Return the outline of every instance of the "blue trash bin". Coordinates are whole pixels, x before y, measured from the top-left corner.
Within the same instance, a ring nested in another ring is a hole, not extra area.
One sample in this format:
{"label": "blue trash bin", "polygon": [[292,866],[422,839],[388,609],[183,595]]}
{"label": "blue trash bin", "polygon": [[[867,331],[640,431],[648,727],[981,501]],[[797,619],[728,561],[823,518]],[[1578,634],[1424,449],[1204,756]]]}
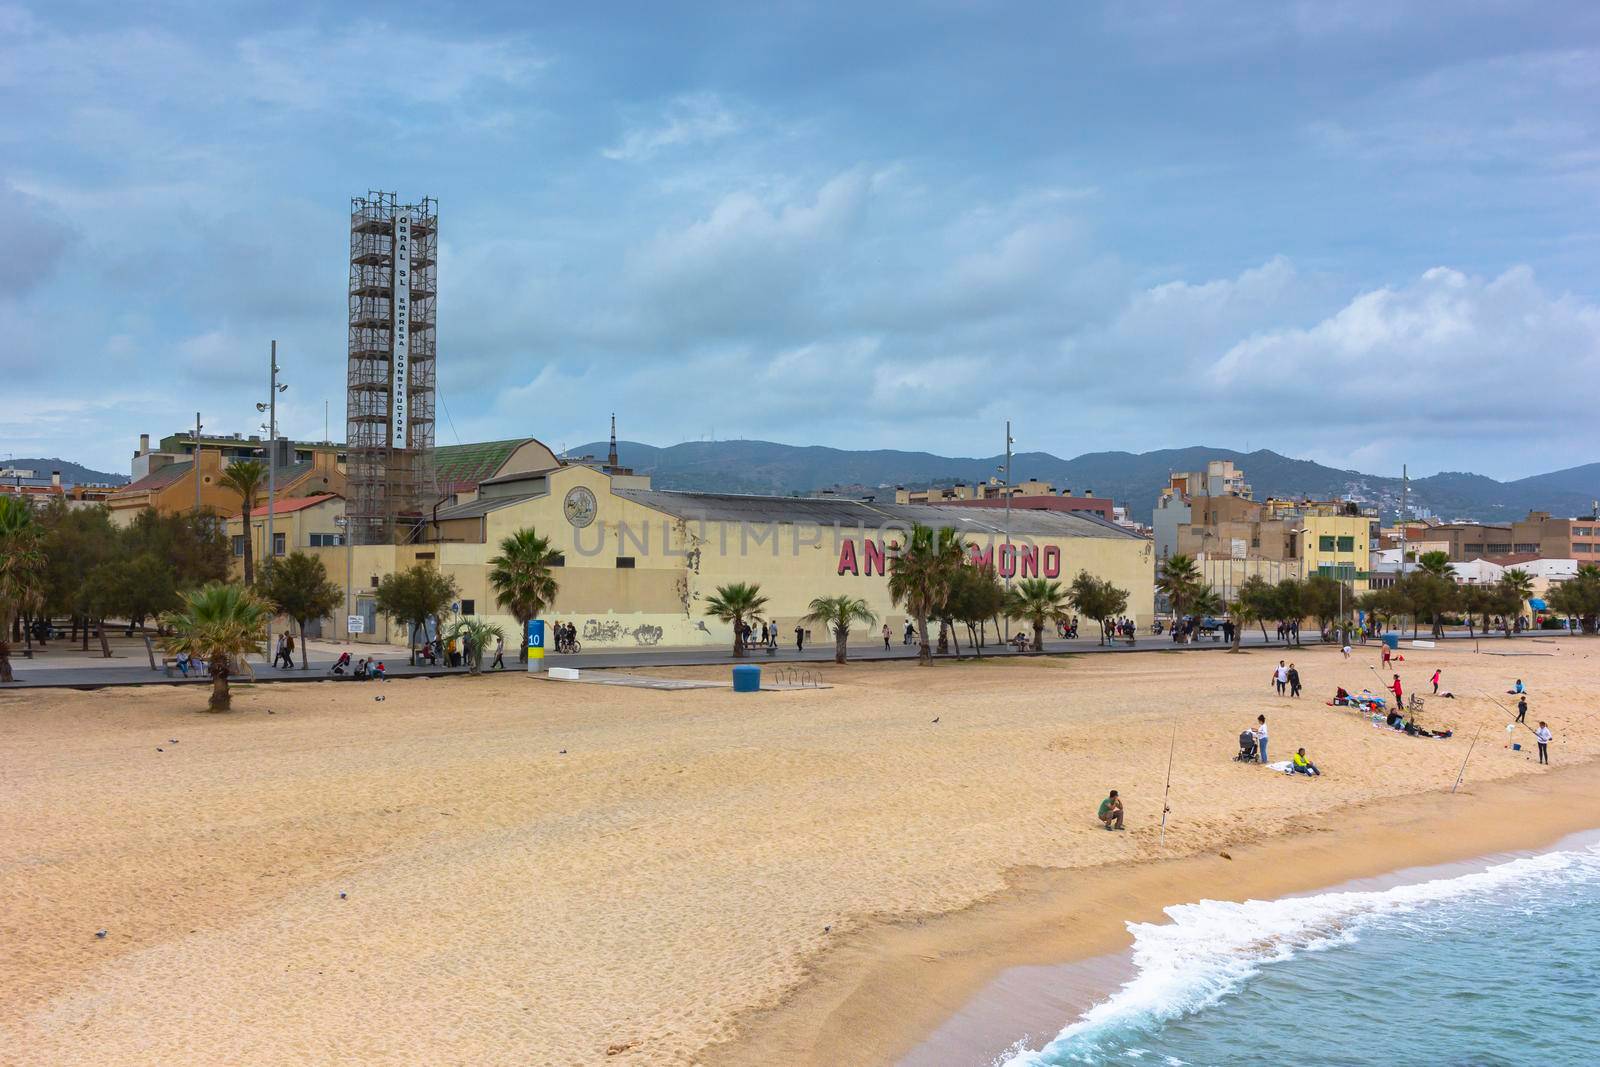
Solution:
{"label": "blue trash bin", "polygon": [[1384,643],[1390,650],[1398,650],[1400,638],[1398,634],[1392,632],[1388,632],[1381,635]]}
{"label": "blue trash bin", "polygon": [[760,690],[760,667],[755,665],[739,665],[732,668],[732,683],[734,692],[756,692]]}

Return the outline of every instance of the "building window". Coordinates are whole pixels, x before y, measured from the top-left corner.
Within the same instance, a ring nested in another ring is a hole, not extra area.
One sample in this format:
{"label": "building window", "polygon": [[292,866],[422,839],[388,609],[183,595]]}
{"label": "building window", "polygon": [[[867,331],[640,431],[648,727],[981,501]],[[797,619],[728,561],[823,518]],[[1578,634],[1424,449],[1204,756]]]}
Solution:
{"label": "building window", "polygon": [[312,533],[310,536],[310,547],[335,547],[342,544],[342,535],[338,534],[330,534]]}
{"label": "building window", "polygon": [[1337,540],[1337,550],[1340,552],[1353,552],[1355,549],[1355,540],[1354,536],[1340,536]]}
{"label": "building window", "polygon": [[460,614],[467,616],[475,615],[475,600],[469,599],[464,599],[460,602],[461,606]]}
{"label": "building window", "polygon": [[245,537],[242,535],[236,535],[232,537],[232,547],[234,556],[241,557],[244,555],[245,547]]}
{"label": "building window", "polygon": [[1485,549],[1488,554],[1495,555],[1502,555],[1511,553],[1512,543],[1486,543]]}
{"label": "building window", "polygon": [[1318,543],[1319,552],[1331,552],[1336,550],[1336,538],[1333,536],[1327,536],[1319,536]]}
{"label": "building window", "polygon": [[1515,553],[1532,553],[1536,554],[1540,551],[1540,547],[1538,543],[1519,543],[1515,545]]}
{"label": "building window", "polygon": [[425,560],[431,560],[435,559],[435,552],[418,552],[415,557],[418,561]]}
{"label": "building window", "polygon": [[1574,527],[1571,534],[1576,537],[1587,537],[1593,535],[1593,529],[1589,527]]}
{"label": "building window", "polygon": [[286,549],[286,533],[273,533],[273,556],[284,556]]}
{"label": "building window", "polygon": [[563,553],[556,553],[549,556],[547,562],[549,567],[564,567],[565,563],[565,558]]}
{"label": "building window", "polygon": [[615,561],[616,568],[621,569],[635,569],[635,558],[630,556],[618,556]]}

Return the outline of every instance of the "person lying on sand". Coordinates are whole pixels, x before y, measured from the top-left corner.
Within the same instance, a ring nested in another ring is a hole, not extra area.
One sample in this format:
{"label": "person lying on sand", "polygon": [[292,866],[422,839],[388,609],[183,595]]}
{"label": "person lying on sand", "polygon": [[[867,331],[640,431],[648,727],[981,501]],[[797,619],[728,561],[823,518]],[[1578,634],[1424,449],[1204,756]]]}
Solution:
{"label": "person lying on sand", "polygon": [[1098,816],[1105,830],[1124,830],[1124,809],[1117,790],[1111,789],[1106,799],[1102,801],[1098,811]]}

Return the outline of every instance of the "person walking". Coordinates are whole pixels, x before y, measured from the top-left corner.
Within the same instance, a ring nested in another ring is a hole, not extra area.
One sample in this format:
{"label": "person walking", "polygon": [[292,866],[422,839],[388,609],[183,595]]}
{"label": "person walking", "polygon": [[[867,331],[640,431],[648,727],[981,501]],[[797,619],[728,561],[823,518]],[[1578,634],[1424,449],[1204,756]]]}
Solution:
{"label": "person walking", "polygon": [[885,651],[889,651],[891,643],[891,631],[888,624],[884,622],[881,632]]}
{"label": "person walking", "polygon": [[1284,661],[1281,659],[1278,665],[1273,672],[1273,684],[1276,690],[1279,695],[1284,695],[1287,687],[1288,679],[1288,672]]}
{"label": "person walking", "polygon": [[1124,830],[1124,808],[1117,790],[1112,789],[1100,805],[1098,811],[1098,817],[1106,831]]}
{"label": "person walking", "polygon": [[1549,761],[1547,747],[1554,736],[1544,721],[1540,721],[1539,727],[1535,732],[1538,745],[1538,762],[1542,765],[1548,765]]}
{"label": "person walking", "polygon": [[1431,676],[1432,691],[1432,695],[1438,695],[1442,670],[1437,668]]}
{"label": "person walking", "polygon": [[294,665],[293,659],[296,648],[296,642],[293,633],[285,631],[285,669],[293,669]]}
{"label": "person walking", "polygon": [[1301,693],[1301,678],[1294,664],[1289,664],[1287,672],[1287,679],[1290,689],[1290,696],[1296,698],[1300,697]]}
{"label": "person walking", "polygon": [[491,669],[504,670],[503,654],[504,644],[504,640],[502,636],[497,636],[494,660],[491,664]]}
{"label": "person walking", "polygon": [[1515,722],[1526,725],[1527,703],[1526,696],[1521,696],[1518,702],[1518,712]]}
{"label": "person walking", "polygon": [[803,625],[796,625],[795,632],[796,648],[797,652],[802,652],[804,644],[805,632]]}
{"label": "person walking", "polygon": [[913,621],[908,617],[905,623],[903,645],[912,645],[915,635],[915,626]]}
{"label": "person walking", "polygon": [[1257,744],[1258,760],[1260,764],[1264,765],[1268,763],[1268,730],[1267,721],[1264,715],[1259,715],[1257,725],[1252,734]]}

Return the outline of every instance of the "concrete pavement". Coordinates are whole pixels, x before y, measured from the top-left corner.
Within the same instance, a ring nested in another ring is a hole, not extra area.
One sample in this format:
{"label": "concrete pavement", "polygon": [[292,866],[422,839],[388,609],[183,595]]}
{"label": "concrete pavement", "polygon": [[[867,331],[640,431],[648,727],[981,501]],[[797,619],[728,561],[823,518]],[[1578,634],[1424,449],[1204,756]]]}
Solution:
{"label": "concrete pavement", "polygon": [[[832,661],[833,642],[812,644],[798,652],[791,643],[772,652],[759,648],[736,660],[727,648],[686,647],[601,650],[547,656],[546,665],[588,668],[648,668],[770,663],[791,666]],[[136,659],[129,649],[116,659],[31,661],[14,657],[15,682],[0,685],[0,690],[57,687],[91,689],[119,686],[209,684],[205,676],[171,677],[149,668],[142,646],[129,646],[138,650]],[[1141,635],[1132,646],[1122,640],[1102,646],[1096,637],[1071,640],[1046,639],[1043,655],[1172,652],[1196,652],[1229,648],[1225,642],[1202,639],[1190,644],[1174,644],[1169,635]],[[255,683],[352,679],[328,673],[342,646],[313,641],[308,648],[309,669],[280,670],[251,658]],[[353,657],[374,656],[384,661],[389,678],[467,674],[467,669],[425,665],[409,666],[405,648],[362,645],[352,650]],[[897,637],[886,651],[881,645],[852,644],[849,655],[851,662],[907,661],[916,657],[916,646],[901,644]],[[1543,631],[1514,635],[1511,641],[1499,636],[1477,638],[1481,641],[1522,645],[1528,639],[1560,639],[1568,636],[1563,632]],[[1244,647],[1280,649],[1289,654],[1297,647],[1266,639],[1258,632],[1244,636]],[[991,644],[981,652],[984,658],[1040,655]],[[515,646],[507,645],[506,670],[522,670],[515,658]],[[1443,639],[1450,643],[1475,639],[1464,632],[1451,632]],[[1306,648],[1323,644],[1314,632],[1302,636]],[[964,643],[959,655],[952,653],[940,659],[972,658]],[[1377,650],[1378,641],[1364,646]]]}

